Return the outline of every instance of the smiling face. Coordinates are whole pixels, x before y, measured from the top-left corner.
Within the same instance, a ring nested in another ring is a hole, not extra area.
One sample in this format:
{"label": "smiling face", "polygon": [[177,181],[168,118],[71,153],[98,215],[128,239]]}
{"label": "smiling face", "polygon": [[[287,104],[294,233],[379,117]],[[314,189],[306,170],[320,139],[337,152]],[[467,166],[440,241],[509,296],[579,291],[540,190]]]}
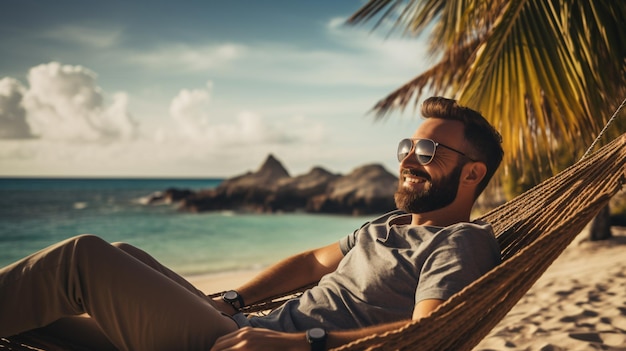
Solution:
{"label": "smiling face", "polygon": [[[443,208],[451,204],[457,197],[459,186],[460,178],[466,159],[454,151],[439,146],[432,161],[426,165],[421,165],[417,160],[415,153],[411,153],[401,161],[400,170],[399,186],[395,196],[396,206],[403,211],[411,213],[425,213]],[[458,121],[435,118],[429,118],[422,123],[413,136],[413,138],[427,138],[465,152],[467,148],[463,134],[464,128],[462,123]]]}
{"label": "smiling face", "polygon": [[404,211],[410,213],[423,213],[433,211],[447,206],[455,200],[457,193],[462,168],[463,164],[457,164],[451,173],[439,179],[432,179],[427,172],[404,170],[402,176],[404,179],[399,185],[398,189],[395,194],[396,207]]}

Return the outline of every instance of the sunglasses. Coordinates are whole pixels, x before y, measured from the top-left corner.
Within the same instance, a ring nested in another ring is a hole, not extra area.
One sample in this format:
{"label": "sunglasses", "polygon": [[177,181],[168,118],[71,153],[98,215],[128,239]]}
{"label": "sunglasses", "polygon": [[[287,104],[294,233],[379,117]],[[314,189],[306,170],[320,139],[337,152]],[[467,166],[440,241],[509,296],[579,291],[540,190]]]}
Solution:
{"label": "sunglasses", "polygon": [[400,162],[408,156],[413,148],[418,162],[422,165],[427,165],[432,161],[435,155],[437,147],[443,147],[459,154],[474,162],[477,162],[462,152],[453,148],[440,143],[438,143],[430,139],[411,139],[407,138],[400,141],[398,146],[397,155],[398,161]]}

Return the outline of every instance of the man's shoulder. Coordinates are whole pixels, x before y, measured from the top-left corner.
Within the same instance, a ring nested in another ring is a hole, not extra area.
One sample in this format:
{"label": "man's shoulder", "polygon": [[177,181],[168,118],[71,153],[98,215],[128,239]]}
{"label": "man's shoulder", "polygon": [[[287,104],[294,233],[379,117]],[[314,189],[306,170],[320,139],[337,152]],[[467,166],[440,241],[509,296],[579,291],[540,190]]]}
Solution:
{"label": "man's shoulder", "polygon": [[433,244],[437,246],[442,245],[463,246],[472,243],[488,243],[491,245],[497,242],[491,226],[489,223],[483,222],[460,222],[444,227],[432,227],[426,226],[421,230],[426,230],[428,233],[428,240]]}
{"label": "man's shoulder", "polygon": [[449,235],[457,235],[461,234],[465,232],[469,232],[485,234],[493,235],[493,229],[490,223],[483,221],[479,220],[475,220],[470,222],[459,222],[442,228],[441,232],[446,233]]}
{"label": "man's shoulder", "polygon": [[471,222],[462,222],[454,224],[444,228],[435,235],[438,239],[437,241],[442,244],[447,243],[449,245],[461,247],[475,247],[477,246],[488,247],[492,250],[499,252],[499,246],[492,227],[489,223],[482,221],[475,221]]}

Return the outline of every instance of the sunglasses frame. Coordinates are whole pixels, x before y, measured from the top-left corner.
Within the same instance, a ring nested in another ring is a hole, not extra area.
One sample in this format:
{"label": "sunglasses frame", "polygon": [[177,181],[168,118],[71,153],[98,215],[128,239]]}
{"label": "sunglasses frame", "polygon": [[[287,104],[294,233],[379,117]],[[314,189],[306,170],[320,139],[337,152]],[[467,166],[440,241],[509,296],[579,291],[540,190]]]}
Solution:
{"label": "sunglasses frame", "polygon": [[[412,153],[415,154],[417,161],[422,165],[426,165],[432,162],[436,154],[437,148],[439,146],[455,152],[461,155],[474,162],[478,162],[464,153],[456,149],[435,141],[431,139],[425,138],[404,138],[399,142],[398,147],[399,148],[401,143],[405,140],[409,140],[411,143],[411,148],[407,154],[407,155],[398,160],[400,162]],[[419,156],[416,151],[416,147],[417,143],[422,140],[430,141],[434,145],[433,152],[428,161],[424,163],[420,161]],[[398,152],[398,156],[400,155]]]}

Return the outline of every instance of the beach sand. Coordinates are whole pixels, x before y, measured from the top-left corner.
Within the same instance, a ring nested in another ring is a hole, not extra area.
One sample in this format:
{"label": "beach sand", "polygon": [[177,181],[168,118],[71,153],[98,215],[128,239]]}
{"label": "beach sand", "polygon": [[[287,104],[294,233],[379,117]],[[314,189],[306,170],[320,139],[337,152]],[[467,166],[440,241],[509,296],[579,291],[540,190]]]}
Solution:
{"label": "beach sand", "polygon": [[228,290],[235,289],[255,276],[260,270],[246,270],[242,271],[238,271],[216,274],[210,274],[185,277],[198,288],[207,294],[222,292]]}
{"label": "beach sand", "polygon": [[527,350],[531,351],[596,350],[626,351],[626,229],[613,227],[614,238],[608,241],[590,242],[584,240],[587,236],[586,230],[570,245],[518,303],[478,346],[474,350]]}
{"label": "beach sand", "polygon": [[[614,239],[602,242],[589,242],[585,240],[588,232],[584,231],[579,236],[552,265],[519,302],[475,349],[483,351],[492,350],[554,351],[569,350],[597,350],[626,351],[626,228],[613,227]],[[216,292],[235,288],[252,277],[257,271],[245,271],[225,274],[190,277],[190,280],[206,293]]]}

